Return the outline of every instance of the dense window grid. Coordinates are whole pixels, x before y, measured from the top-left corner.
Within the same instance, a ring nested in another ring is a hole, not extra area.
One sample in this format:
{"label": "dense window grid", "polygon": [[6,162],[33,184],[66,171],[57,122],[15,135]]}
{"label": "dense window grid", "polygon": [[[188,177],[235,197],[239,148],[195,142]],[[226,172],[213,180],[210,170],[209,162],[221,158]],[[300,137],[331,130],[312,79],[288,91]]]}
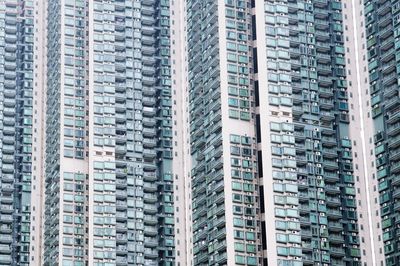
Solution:
{"label": "dense window grid", "polygon": [[31,215],[31,198],[32,160],[32,148],[33,139],[32,141],[33,109],[33,83],[34,53],[33,49],[34,37],[34,10],[33,1],[20,1],[20,17],[21,22],[18,26],[18,36],[19,44],[17,48],[18,57],[17,66],[18,68],[16,81],[18,86],[16,92],[16,124],[17,126],[16,145],[15,186],[15,208],[20,212],[16,216],[14,228],[14,249],[13,263],[21,265],[28,265],[29,261],[29,251],[32,246],[30,243],[30,235],[31,229],[30,225]]}
{"label": "dense window grid", "polygon": [[[256,89],[260,95],[261,90],[268,90],[268,101],[272,116],[268,125],[270,134],[269,138],[258,131],[258,142],[270,140],[270,148],[272,173],[268,172],[260,164],[260,178],[267,179],[273,178],[272,184],[274,195],[273,208],[269,209],[270,215],[265,212],[264,205],[261,210],[266,216],[274,215],[276,247],[268,247],[264,242],[263,249],[270,249],[277,254],[279,265],[296,265],[300,263],[298,259],[302,254],[300,233],[298,187],[296,183],[296,152],[294,148],[295,141],[293,124],[282,119],[278,115],[281,111],[283,115],[289,116],[293,104],[291,70],[289,22],[288,6],[269,1],[264,4],[265,18],[266,47],[257,47],[257,50],[266,49],[266,54],[267,74],[268,85],[256,83]],[[263,233],[268,237],[266,226],[263,220]],[[258,157],[259,162],[265,155],[261,150]],[[265,114],[260,114],[260,119],[266,119]],[[266,183],[261,189],[262,195],[264,188]]]}
{"label": "dense window grid", "polygon": [[10,265],[14,260],[20,260],[20,258],[16,258],[17,253],[16,247],[12,248],[13,238],[17,233],[15,228],[16,222],[12,216],[15,212],[14,197],[14,187],[16,174],[14,160],[16,152],[14,149],[17,135],[16,124],[16,116],[17,114],[15,97],[18,85],[16,81],[17,77],[18,45],[18,33],[17,1],[0,4],[0,48],[1,52],[0,63],[0,107],[1,111],[0,120],[0,140],[1,153],[0,151],[1,167],[0,173],[1,179],[1,201],[0,236],[2,240],[1,247],[4,251],[0,256],[0,264],[5,265]]}
{"label": "dense window grid", "polygon": [[[31,198],[36,191],[30,181],[45,178],[44,246],[43,265],[78,265],[175,265],[175,224],[179,222],[174,215],[174,174],[172,170],[174,125],[172,109],[173,73],[171,58],[171,13],[169,0],[134,1],[78,0],[48,1],[47,39],[46,142],[46,177],[33,176],[36,147],[35,110],[37,86],[35,79],[35,11],[35,0],[5,0],[0,5],[0,265],[25,265],[41,259],[30,256],[39,240],[34,237],[32,224],[36,225]],[[269,263],[269,254],[276,255],[278,265],[360,265],[360,246],[358,217],[362,217],[356,199],[358,176],[354,176],[353,154],[359,150],[359,139],[350,139],[351,123],[349,115],[342,10],[346,5],[334,0],[298,1],[255,1],[235,0],[213,1],[187,0],[189,122],[192,182],[190,207],[193,234],[190,240],[194,265],[260,265]],[[374,199],[381,207],[374,230],[380,230],[379,241],[383,240],[386,265],[399,265],[397,233],[399,201],[399,104],[397,63],[399,2],[385,1],[364,1],[365,31],[370,87],[365,88],[371,97],[366,99],[375,133],[370,142],[375,144],[373,165],[378,173],[368,177],[378,181],[379,198]],[[265,47],[259,47],[256,32],[265,32]],[[262,25],[256,24],[257,9],[263,12]],[[260,107],[260,94],[268,102],[267,110]],[[266,186],[271,186],[273,196],[266,201]],[[260,60],[265,60],[267,69],[258,69]],[[266,75],[266,85],[259,82],[260,75]],[[273,220],[273,228],[266,228],[268,218]],[[265,120],[268,128],[260,127]],[[271,237],[274,245],[266,244]]]}
{"label": "dense window grid", "polygon": [[[112,3],[98,0],[93,2],[83,1],[66,1],[62,4],[54,1],[50,3],[48,11],[52,17],[48,23],[49,44],[56,47],[48,57],[49,79],[47,118],[48,142],[56,145],[48,147],[46,217],[45,265],[50,265],[52,261],[58,261],[64,265],[84,265],[89,259],[95,265],[174,265],[174,239],[172,151],[171,86],[170,74],[169,1],[116,1]],[[70,169],[74,163],[80,170]],[[57,245],[62,245],[61,253],[57,250]],[[58,25],[60,29],[54,29],[53,25]],[[62,69],[58,62],[63,62]],[[55,134],[58,130],[62,135]]]}
{"label": "dense window grid", "polygon": [[34,20],[33,1],[3,1],[0,5],[0,30],[1,34],[0,41],[1,52],[0,67],[1,77],[0,100],[1,124],[0,128],[1,188],[1,206],[0,225],[3,241],[1,245],[2,253],[0,257],[0,265],[28,265],[29,261],[30,240],[31,202],[32,158],[33,92],[33,66]]}
{"label": "dense window grid", "polygon": [[[219,68],[218,26],[217,1],[187,1],[187,8],[192,11],[188,14],[187,22],[188,32],[188,62],[189,72],[188,77],[189,87],[190,134],[192,161],[193,166],[191,171],[192,183],[192,194],[193,247],[194,265],[206,265],[214,263],[225,264],[227,259],[226,249],[225,206],[224,191],[218,191],[218,186],[212,186],[211,183],[223,182],[224,177],[222,168],[221,113],[220,85]],[[209,256],[208,247],[213,255]],[[208,172],[209,178],[205,179]],[[211,195],[215,198],[210,200]]]}
{"label": "dense window grid", "polygon": [[[260,233],[260,222],[258,218],[259,211],[258,200],[258,183],[256,179],[257,174],[256,169],[255,153],[256,149],[255,140],[250,137],[230,134],[230,138],[231,172],[232,182],[233,222],[233,226],[235,258],[235,263],[241,265],[258,265],[262,261],[257,258],[258,252],[261,248],[261,242],[259,238]],[[222,181],[214,185],[218,187],[222,186]]]}
{"label": "dense window grid", "polygon": [[290,52],[292,76],[293,104],[293,118],[296,152],[296,163],[298,171],[299,203],[303,253],[303,263],[313,265],[317,263],[336,265],[359,265],[360,256],[354,183],[351,144],[349,137],[349,131],[348,100],[345,66],[345,50],[343,45],[342,4],[336,1],[316,1],[312,3],[304,2],[297,2],[289,3],[287,8],[289,20]]}
{"label": "dense window grid", "polygon": [[[211,1],[187,1],[189,12],[188,23],[189,69],[189,97],[192,164],[193,251],[195,265],[219,265],[225,263],[239,265],[258,265],[261,261],[259,257],[261,248],[258,198],[257,174],[254,131],[253,132],[254,115],[252,114],[253,100],[251,89],[252,77],[252,63],[250,2],[246,1],[225,1],[225,5]],[[249,135],[230,134],[231,138],[224,147],[223,140],[223,127],[228,128],[230,123],[239,123],[249,130]],[[229,243],[232,240],[234,254],[227,254]],[[226,53],[226,65],[221,65],[221,53]],[[232,191],[232,199],[227,202],[228,186]],[[230,164],[225,166],[223,162],[225,155],[229,158]],[[222,25],[225,25],[223,36],[219,36]],[[219,9],[223,10],[224,16],[220,17]],[[221,81],[221,76],[226,77],[226,83]],[[226,46],[220,46],[222,39]],[[226,111],[227,117],[222,116]],[[231,239],[227,237],[232,233]]]}
{"label": "dense window grid", "polygon": [[376,156],[375,165],[378,174],[371,177],[378,180],[379,201],[381,222],[376,225],[381,232],[384,245],[384,254],[386,258],[386,265],[398,265],[400,261],[397,235],[399,219],[398,214],[399,206],[399,191],[400,178],[399,173],[400,167],[399,158],[399,106],[398,67],[399,61],[397,53],[399,47],[398,38],[399,26],[398,19],[400,7],[400,1],[364,1],[365,12],[366,44],[368,53],[369,88],[365,88],[370,95],[371,99],[363,99],[370,103],[375,135],[373,139],[376,148],[370,152]]}

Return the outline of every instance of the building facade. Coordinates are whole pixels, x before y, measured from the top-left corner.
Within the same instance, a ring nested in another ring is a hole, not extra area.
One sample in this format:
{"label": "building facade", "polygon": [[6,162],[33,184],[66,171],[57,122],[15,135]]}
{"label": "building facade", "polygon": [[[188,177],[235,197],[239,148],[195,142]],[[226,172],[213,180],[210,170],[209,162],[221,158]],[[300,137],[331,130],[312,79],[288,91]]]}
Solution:
{"label": "building facade", "polygon": [[362,54],[350,33],[364,32],[363,24],[354,24],[358,19],[355,14],[360,4],[324,1],[187,1],[188,15],[188,73],[192,165],[193,265],[368,265],[372,260],[377,264],[383,257],[375,254],[382,245],[380,230],[374,228],[375,212],[379,210],[373,200],[377,194],[373,179],[375,170],[366,164],[371,158],[367,153],[367,141],[373,134],[371,123],[361,110],[368,110],[369,106],[359,107],[359,100],[366,97],[359,92],[360,67],[357,63]]}
{"label": "building facade", "polygon": [[397,42],[400,1],[276,0],[3,0],[0,4],[0,265],[97,266],[128,265],[277,265],[284,266],[317,265],[399,265],[398,228],[400,155],[398,157],[400,128]]}
{"label": "building facade", "polygon": [[171,12],[169,1],[49,1],[48,14],[48,74],[47,78],[46,187],[45,222],[44,265],[86,265],[174,265],[175,256],[174,203],[172,87],[171,76]]}
{"label": "building facade", "polygon": [[375,168],[371,178],[377,183],[376,188],[380,196],[375,198],[375,202],[379,203],[379,208],[375,215],[373,227],[378,229],[383,243],[378,252],[379,256],[385,258],[384,265],[398,265],[400,261],[399,240],[396,236],[399,232],[400,180],[399,174],[400,170],[399,153],[400,138],[399,115],[400,108],[399,93],[399,58],[397,54],[399,47],[399,21],[400,1],[365,1],[363,7],[365,28],[365,59],[367,66],[366,71],[367,79],[364,87],[366,94],[363,101],[370,105],[369,111],[370,121],[368,121],[373,129],[373,135],[371,139],[372,147],[370,151],[374,162],[371,166]]}
{"label": "building facade", "polygon": [[206,1],[194,0],[187,1],[188,17],[188,80],[192,166],[191,175],[192,195],[193,247],[194,265],[230,265],[239,264],[258,265],[261,261],[259,211],[256,172],[256,159],[255,118],[252,112],[254,97],[252,86],[252,79],[251,15],[248,1]]}
{"label": "building facade", "polygon": [[36,60],[38,55],[45,56],[43,47],[44,3],[26,0],[9,0],[0,2],[0,49],[1,53],[0,62],[0,124],[1,192],[0,225],[1,243],[0,250],[0,265],[29,265],[38,261],[41,255],[42,201],[43,197],[42,184],[44,180],[43,171],[44,160],[42,143],[43,121],[44,116],[42,107],[43,85],[42,74],[45,60]]}

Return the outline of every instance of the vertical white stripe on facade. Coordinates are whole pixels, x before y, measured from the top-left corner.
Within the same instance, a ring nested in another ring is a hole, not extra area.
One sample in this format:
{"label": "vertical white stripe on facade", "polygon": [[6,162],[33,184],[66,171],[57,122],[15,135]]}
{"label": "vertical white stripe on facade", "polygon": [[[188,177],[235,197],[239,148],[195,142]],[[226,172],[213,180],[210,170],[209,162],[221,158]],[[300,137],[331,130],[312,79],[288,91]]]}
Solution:
{"label": "vertical white stripe on facade", "polygon": [[384,261],[384,254],[380,254],[376,251],[384,249],[382,241],[378,239],[379,230],[374,230],[376,223],[380,221],[380,216],[373,215],[380,210],[379,204],[373,199],[380,197],[378,191],[374,191],[373,187],[377,185],[377,180],[372,178],[376,173],[376,169],[370,162],[374,161],[375,157],[368,152],[373,149],[373,145],[368,140],[373,139],[374,131],[372,118],[368,116],[370,107],[366,103],[369,99],[369,95],[363,91],[363,80],[369,80],[369,72],[362,69],[368,69],[368,61],[363,59],[367,57],[367,50],[362,48],[366,43],[364,26],[365,24],[364,13],[358,11],[364,9],[363,3],[353,0],[348,4],[352,7],[344,12],[348,14],[347,21],[353,34],[350,38],[349,44],[354,53],[347,54],[351,60],[348,64],[349,68],[355,72],[354,82],[353,87],[354,87],[355,107],[356,116],[359,120],[361,134],[353,131],[354,137],[360,137],[361,144],[357,148],[362,155],[363,166],[360,170],[360,180],[358,185],[363,186],[361,189],[362,202],[361,211],[368,216],[361,219],[360,224],[362,224],[367,235],[367,243],[364,244],[366,251],[366,255],[362,254],[362,261],[373,266],[378,265],[378,261]]}
{"label": "vertical white stripe on facade", "polygon": [[[94,126],[93,122],[94,118],[94,100],[90,100],[94,98],[94,80],[90,77],[94,77],[94,66],[93,62],[94,56],[94,49],[89,49],[88,55],[89,65],[88,63],[89,76],[89,118],[88,116],[89,124],[89,161],[88,165],[89,169],[88,175],[89,173],[88,204],[89,208],[88,219],[88,259],[89,265],[94,265],[94,256],[93,252],[94,246],[94,211],[93,213],[94,199],[93,201],[94,193],[93,185],[94,179],[93,173],[95,157],[94,159],[95,147],[93,142],[94,134]],[[94,30],[93,26],[94,14],[94,5],[93,1],[89,1],[88,6],[88,33],[89,47],[92,48],[94,47]]]}
{"label": "vertical white stripe on facade", "polygon": [[32,156],[31,202],[31,237],[29,263],[32,265],[43,265],[44,241],[44,227],[45,181],[45,145],[46,141],[45,137],[46,121],[45,117],[46,111],[46,73],[47,55],[46,42],[47,34],[46,25],[47,5],[46,1],[34,0],[34,27],[35,31],[34,36],[38,40],[34,42],[34,56],[39,60],[34,60],[33,105],[33,120],[36,121],[33,125],[32,137],[33,141]]}
{"label": "vertical white stripe on facade", "polygon": [[190,241],[191,231],[191,222],[190,218],[191,204],[190,192],[191,188],[190,176],[188,173],[191,168],[190,154],[187,153],[189,146],[188,126],[187,77],[186,44],[185,1],[178,1],[176,0],[171,2],[170,12],[171,20],[171,47],[172,81],[173,119],[174,123],[173,128],[174,132],[173,137],[173,149],[174,197],[175,235],[175,264],[183,266],[192,264],[190,251],[192,244]]}

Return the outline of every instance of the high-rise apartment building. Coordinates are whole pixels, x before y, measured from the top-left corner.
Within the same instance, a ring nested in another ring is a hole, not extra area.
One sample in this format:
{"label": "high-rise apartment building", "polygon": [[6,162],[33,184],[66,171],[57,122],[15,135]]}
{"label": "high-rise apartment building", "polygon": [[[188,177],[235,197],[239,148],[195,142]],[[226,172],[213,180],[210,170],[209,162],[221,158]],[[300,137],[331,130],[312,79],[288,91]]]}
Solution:
{"label": "high-rise apartment building", "polygon": [[193,211],[193,243],[194,265],[244,264],[249,265],[359,265],[362,259],[359,232],[364,230],[359,222],[357,199],[361,199],[361,192],[354,173],[358,167],[354,162],[354,148],[360,132],[353,130],[350,115],[348,84],[346,76],[346,53],[342,2],[324,1],[188,1],[188,5],[189,97],[191,120]]}
{"label": "high-rise apartment building", "polygon": [[283,266],[312,265],[399,265],[398,229],[399,189],[399,81],[397,55],[399,1],[281,0],[4,0],[0,2],[0,265],[97,266],[132,265],[279,265]]}
{"label": "high-rise apartment building", "polygon": [[171,79],[171,22],[172,12],[169,1],[48,1],[48,47],[46,155],[46,185],[44,265],[52,265],[56,262],[62,265],[126,265],[174,265],[175,258],[173,146],[174,141],[172,104],[173,86]]}
{"label": "high-rise apartment building", "polygon": [[365,94],[362,101],[369,105],[367,125],[373,129],[373,134],[370,139],[371,146],[369,151],[372,156],[372,166],[374,170],[370,175],[379,194],[376,201],[379,203],[377,212],[372,214],[374,217],[373,230],[379,230],[379,236],[384,243],[378,252],[385,265],[400,265],[399,226],[400,218],[399,214],[400,206],[400,147],[400,129],[399,72],[400,68],[398,52],[399,48],[399,23],[400,1],[364,1],[363,5],[359,9],[364,11],[365,40],[362,42],[365,79],[361,80]]}
{"label": "high-rise apartment building", "polygon": [[252,19],[248,1],[206,1],[195,0],[187,1],[188,17],[188,77],[192,170],[192,220],[194,265],[231,265],[238,264],[257,265],[261,260],[261,229],[259,219],[259,201],[258,182],[256,174],[256,150],[254,106],[254,90],[252,86],[252,48],[251,31]]}
{"label": "high-rise apartment building", "polygon": [[[173,134],[172,128],[182,116],[181,94],[176,91],[185,75],[171,70],[171,65],[181,64],[183,54],[174,52],[184,43],[171,43],[171,35],[182,36],[183,20],[176,19],[177,24],[171,23],[179,12],[172,10],[170,1],[60,1],[9,0],[0,2],[1,78],[0,101],[1,117],[1,166],[0,265],[173,265],[183,259],[175,255],[175,243],[180,246],[188,244],[183,240],[178,241],[174,238],[187,233],[185,209],[174,208],[175,191],[182,193],[183,186],[178,188],[174,183],[182,168],[174,159],[173,146],[181,143],[182,130]],[[172,77],[177,80],[179,85],[172,86]],[[186,257],[184,249],[178,252]]]}
{"label": "high-rise apartment building", "polygon": [[36,90],[43,87],[43,80],[41,74],[44,70],[45,60],[39,60],[46,54],[43,39],[45,32],[44,27],[44,3],[37,1],[8,0],[0,2],[0,159],[0,181],[1,185],[0,216],[0,265],[35,265],[41,257],[40,246],[31,243],[40,243],[42,236],[42,218],[41,214],[43,194],[42,190],[44,161],[43,152],[43,123],[44,113],[42,97],[44,90]]}

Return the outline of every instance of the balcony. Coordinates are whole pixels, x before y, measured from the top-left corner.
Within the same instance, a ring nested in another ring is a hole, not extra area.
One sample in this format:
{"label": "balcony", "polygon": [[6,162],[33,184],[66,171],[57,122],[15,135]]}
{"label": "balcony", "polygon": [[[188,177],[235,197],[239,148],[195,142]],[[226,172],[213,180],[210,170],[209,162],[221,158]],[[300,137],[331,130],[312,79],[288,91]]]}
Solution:
{"label": "balcony", "polygon": [[338,162],[337,162],[333,160],[323,160],[323,167],[330,170],[335,170],[339,169],[339,167]]}
{"label": "balcony", "polygon": [[380,19],[381,21],[384,16],[385,18],[385,15],[391,11],[391,6],[392,6],[390,2],[386,2],[386,3],[380,6],[379,7],[377,10],[377,14]]}
{"label": "balcony", "polygon": [[333,112],[329,112],[321,111],[320,113],[322,121],[323,120],[331,121],[335,119],[335,116]]}
{"label": "balcony", "polygon": [[12,241],[12,237],[11,235],[7,235],[1,234],[0,237],[0,243],[11,243]]}
{"label": "balcony", "polygon": [[155,95],[156,91],[154,87],[143,87],[142,90],[143,95],[151,96]]}
{"label": "balcony", "polygon": [[327,6],[328,2],[328,0],[314,0],[313,2],[316,7],[321,7],[323,8]]}
{"label": "balcony", "polygon": [[215,256],[215,260],[217,264],[218,263],[220,265],[224,264],[225,262],[226,264],[227,258],[227,254],[225,253],[221,254],[219,254]]}
{"label": "balcony", "polygon": [[144,242],[145,247],[156,247],[158,246],[158,242],[157,238],[153,237],[145,237]]}
{"label": "balcony", "polygon": [[340,187],[338,186],[330,185],[326,185],[325,187],[325,191],[330,194],[340,194]]}
{"label": "balcony", "polygon": [[342,231],[343,229],[343,224],[339,222],[328,222],[328,229],[331,231]]}
{"label": "balcony", "polygon": [[390,124],[392,124],[399,121],[400,119],[400,110],[395,110],[397,111],[391,112],[388,113],[388,117],[387,122]]}
{"label": "balcony", "polygon": [[0,226],[0,232],[3,233],[7,234],[12,232],[12,225],[8,225],[4,224]]}
{"label": "balcony", "polygon": [[311,210],[310,209],[308,205],[303,205],[303,204],[298,207],[298,208],[301,213],[307,213]]}
{"label": "balcony", "polygon": [[116,220],[119,221],[123,221],[127,220],[127,214],[123,212],[116,212]]}
{"label": "balcony", "polygon": [[143,75],[142,80],[143,85],[150,86],[154,86],[155,82],[156,84],[156,79],[154,77],[150,77],[144,76]]}
{"label": "balcony", "polygon": [[1,213],[12,213],[14,210],[13,206],[11,205],[1,205],[0,208]]}
{"label": "balcony", "polygon": [[152,149],[143,149],[143,156],[146,158],[155,158],[157,155],[156,151]]}
{"label": "balcony", "polygon": [[300,191],[301,190],[305,188],[308,188],[309,186],[307,179],[302,179],[304,180],[298,180],[297,184]]}
{"label": "balcony", "polygon": [[392,198],[399,199],[400,197],[400,187],[397,187],[393,192],[392,196],[394,197]]}
{"label": "balcony", "polygon": [[11,155],[3,155],[2,160],[3,163],[5,164],[9,163],[13,163],[15,159],[15,157]]}
{"label": "balcony", "polygon": [[389,138],[388,143],[388,147],[392,149],[398,147],[400,144],[400,136],[395,137]]}
{"label": "balcony", "polygon": [[321,53],[317,53],[316,56],[317,56],[317,60],[322,63],[329,63],[331,61],[331,57],[330,54]]}
{"label": "balcony", "polygon": [[117,146],[115,149],[116,154],[126,154],[127,150],[125,146]]}
{"label": "balcony", "polygon": [[155,128],[148,128],[144,127],[142,131],[144,136],[147,137],[151,138],[155,137],[157,133]]}
{"label": "balcony", "polygon": [[153,249],[145,248],[144,254],[145,252],[144,256],[148,258],[154,258],[154,259],[158,258],[159,255],[157,251]]}
{"label": "balcony", "polygon": [[387,128],[387,135],[389,136],[393,136],[398,134],[399,132],[400,134],[400,122],[397,122],[397,123],[389,125]]}
{"label": "balcony", "polygon": [[335,247],[331,247],[330,250],[332,256],[339,257],[343,257],[345,254],[345,252],[343,248]]}
{"label": "balcony", "polygon": [[319,19],[315,19],[314,22],[317,29],[321,29],[324,30],[329,28],[329,24],[328,21]]}
{"label": "balcony", "polygon": [[124,201],[117,201],[116,204],[116,209],[119,210],[126,210],[127,208],[127,203]]}
{"label": "balcony", "polygon": [[149,106],[154,106],[156,104],[156,100],[152,97],[143,97],[143,99],[142,100],[144,105]]}
{"label": "balcony", "polygon": [[156,109],[152,107],[143,107],[143,115],[147,116],[151,116],[150,117],[155,115],[156,113]]}
{"label": "balcony", "polygon": [[2,167],[2,173],[6,174],[10,174],[14,173],[14,166],[12,165],[4,164]]}
{"label": "balcony", "polygon": [[400,100],[399,96],[396,96],[394,97],[389,100],[385,101],[385,103],[384,103],[386,108],[389,109],[394,108],[392,107],[397,107],[399,104],[399,98]]}
{"label": "balcony", "polygon": [[[381,39],[385,39],[389,37],[389,36],[393,36],[393,26],[390,24],[388,24],[388,25],[379,31],[380,37]],[[384,53],[381,57],[381,60],[384,62],[390,61],[386,58],[385,57],[389,55],[390,56],[394,56],[394,49],[390,49],[388,53]]]}
{"label": "balcony", "polygon": [[115,195],[116,193],[116,198],[119,199],[123,199],[127,197],[127,193],[126,191],[116,190]]}
{"label": "balcony", "polygon": [[143,146],[145,147],[152,148],[156,146],[157,144],[157,143],[156,139],[152,138],[144,138],[143,141]]}
{"label": "balcony", "polygon": [[392,177],[392,181],[391,184],[394,185],[400,185],[400,175],[396,175]]}
{"label": "balcony", "polygon": [[400,211],[400,201],[398,201],[394,203],[394,211]]}
{"label": "balcony", "polygon": [[[329,43],[325,42],[318,42],[317,40],[316,45],[317,52],[318,51],[329,52],[331,48],[331,45]],[[321,54],[323,54],[322,52]]]}
{"label": "balcony", "polygon": [[154,194],[144,194],[143,198],[144,200],[144,202],[154,203],[157,202],[158,199],[156,195]]}
{"label": "balcony", "polygon": [[116,179],[116,187],[119,188],[125,188],[127,186],[127,182],[126,180]]}
{"label": "balcony", "polygon": [[344,243],[344,236],[340,234],[329,234],[329,242],[334,243],[340,244],[338,243]]}
{"label": "balcony", "polygon": [[157,191],[158,188],[157,185],[158,184],[145,182],[143,186],[144,190],[145,191],[149,192],[153,192]]}
{"label": "balcony", "polygon": [[117,256],[116,259],[116,264],[119,265],[126,265],[128,261],[127,262],[127,258],[123,257],[121,257]]}
{"label": "balcony", "polygon": [[0,253],[7,253],[11,252],[11,249],[9,245],[7,245],[1,244],[0,247]]}
{"label": "balcony", "polygon": [[[14,186],[10,184],[2,184],[1,186],[1,190],[4,192],[13,192],[14,190]],[[3,166],[4,168],[4,165]]]}
{"label": "balcony", "polygon": [[144,234],[148,236],[154,236],[158,235],[158,230],[157,226],[146,226],[148,225],[144,226]]}
{"label": "balcony", "polygon": [[151,118],[145,117],[142,119],[142,123],[146,126],[152,127],[156,124],[156,120],[155,118]]}
{"label": "balcony", "polygon": [[292,110],[293,114],[295,114],[300,115],[304,113],[304,111],[302,107],[300,106],[293,106]]}
{"label": "balcony", "polygon": [[3,265],[12,265],[12,263],[11,256],[7,255],[0,255],[0,264]]}
{"label": "balcony", "polygon": [[327,215],[330,220],[337,220],[342,218],[342,212],[340,210],[332,209],[328,209],[327,211]]}
{"label": "balcony", "polygon": [[338,155],[337,149],[333,148],[323,148],[322,151],[324,158],[326,157],[331,158],[336,158]]}
{"label": "balcony", "polygon": [[302,257],[303,265],[314,265],[314,262],[312,256],[307,254],[303,254]]}
{"label": "balcony", "polygon": [[325,98],[320,98],[319,103],[321,107],[331,109],[334,107],[334,104],[332,100],[324,99]]}
{"label": "balcony", "polygon": [[312,251],[313,248],[312,247],[311,242],[302,241],[301,248],[302,246],[303,251],[308,252]]}
{"label": "balcony", "polygon": [[[153,182],[157,180],[157,175],[154,173],[149,172],[145,172],[143,177],[145,181]],[[144,164],[144,167],[149,168],[155,169],[157,167],[153,164]]]}
{"label": "balcony", "polygon": [[310,225],[311,223],[309,217],[300,217],[300,221],[302,225]]}
{"label": "balcony", "polygon": [[327,77],[323,76],[319,76],[318,79],[318,83],[322,86],[330,86],[332,83],[332,78]]}
{"label": "balcony", "polygon": [[156,214],[158,211],[157,207],[155,205],[149,204],[144,204],[144,207],[143,208],[145,213],[150,214]]}
{"label": "balcony", "polygon": [[321,138],[322,144],[331,144],[336,146],[337,143],[337,139],[333,137],[328,137],[324,136]]}
{"label": "balcony", "polygon": [[309,195],[308,192],[299,191],[298,194],[299,199],[302,200],[306,199],[307,200],[309,199]]}
{"label": "balcony", "polygon": [[390,167],[391,173],[394,174],[400,172],[400,162],[399,162],[392,164]]}
{"label": "balcony", "polygon": [[307,229],[301,229],[301,233],[300,231],[302,238],[306,238],[308,239],[312,237],[312,233],[311,230]]}
{"label": "balcony", "polygon": [[326,204],[332,206],[340,206],[341,204],[341,202],[339,198],[335,197],[326,197]]}
{"label": "balcony", "polygon": [[158,223],[158,219],[155,216],[151,215],[144,215],[144,220],[145,224],[153,224],[153,225]]}

